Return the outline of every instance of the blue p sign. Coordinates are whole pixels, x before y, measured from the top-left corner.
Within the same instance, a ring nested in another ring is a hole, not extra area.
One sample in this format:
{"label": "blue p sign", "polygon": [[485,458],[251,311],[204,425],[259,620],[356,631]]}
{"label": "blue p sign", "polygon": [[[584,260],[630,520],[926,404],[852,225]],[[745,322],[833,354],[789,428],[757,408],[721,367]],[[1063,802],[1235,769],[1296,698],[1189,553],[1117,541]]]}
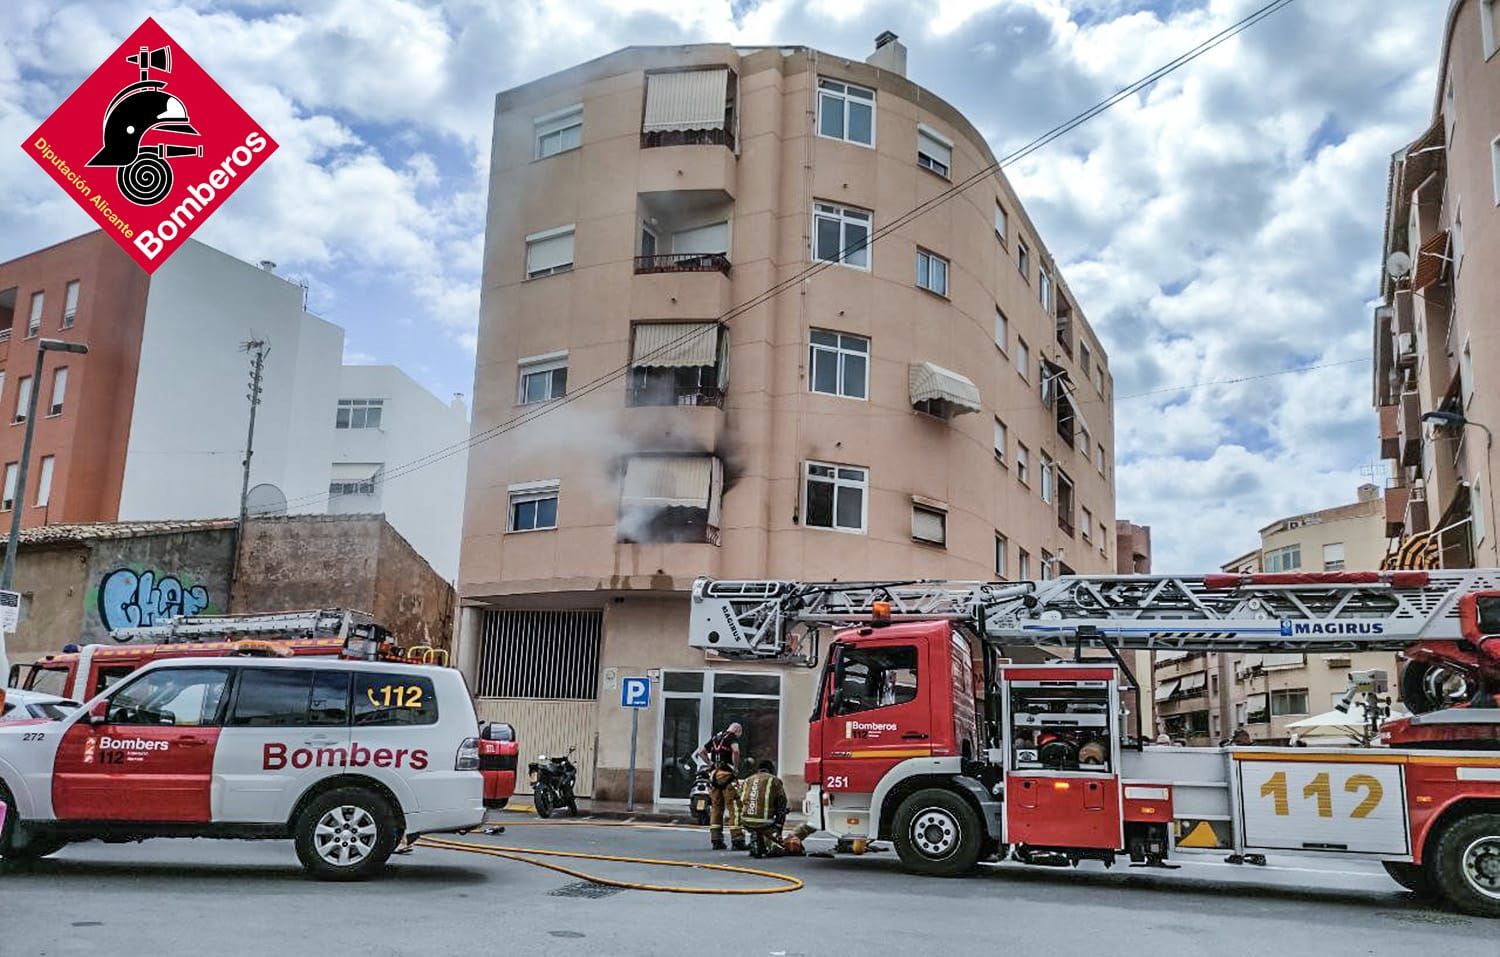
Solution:
{"label": "blue p sign", "polygon": [[650,680],[645,677],[628,677],[622,679],[621,692],[621,706],[627,708],[645,709],[649,706],[650,692]]}

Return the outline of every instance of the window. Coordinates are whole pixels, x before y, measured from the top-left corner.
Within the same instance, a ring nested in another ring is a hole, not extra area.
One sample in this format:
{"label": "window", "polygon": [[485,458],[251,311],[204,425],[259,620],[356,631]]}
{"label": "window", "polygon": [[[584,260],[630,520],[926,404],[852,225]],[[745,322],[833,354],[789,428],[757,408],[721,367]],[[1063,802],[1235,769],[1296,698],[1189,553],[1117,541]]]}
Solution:
{"label": "window", "polygon": [[18,379],[17,399],[13,422],[22,423],[26,421],[31,398],[32,386],[32,377],[27,376]]}
{"label": "window", "polygon": [[917,165],[947,179],[951,170],[952,142],[927,126],[919,124],[917,136]]}
{"label": "window", "polygon": [[866,530],[866,503],[869,473],[863,468],[828,464],[808,461],[806,465],[803,514],[805,527],[839,530],[862,533]]}
{"label": "window", "polygon": [[1327,543],[1322,546],[1323,566],[1323,571],[1342,571],[1345,566],[1345,552],[1344,543],[1338,542],[1336,543]]}
{"label": "window", "polygon": [[937,545],[946,545],[946,530],[947,510],[922,504],[914,504],[912,511],[912,536],[914,540]]}
{"label": "window", "polygon": [[1016,349],[1014,358],[1017,371],[1024,380],[1029,378],[1029,348],[1025,340],[1018,336]]}
{"label": "window", "polygon": [[1008,352],[1009,335],[1008,320],[1004,313],[997,307],[995,311],[994,340],[1002,353]]}
{"label": "window", "polygon": [[1091,351],[1088,345],[1080,339],[1079,346],[1079,363],[1082,374],[1082,378],[1087,381],[1090,377],[1091,359]]}
{"label": "window", "polygon": [[1040,574],[1042,580],[1051,580],[1054,576],[1054,566],[1055,558],[1049,550],[1042,549],[1040,559]]}
{"label": "window", "polygon": [[1072,481],[1060,467],[1056,472],[1057,506],[1057,511],[1059,526],[1071,536],[1074,531],[1074,507],[1075,503],[1074,488]]}
{"label": "window", "polygon": [[917,275],[916,282],[918,286],[945,297],[948,289],[948,260],[919,248],[917,252]]}
{"label": "window", "polygon": [[48,455],[40,458],[40,473],[37,494],[35,503],[37,507],[45,507],[49,505],[55,464],[55,456]]}
{"label": "window", "polygon": [[1041,499],[1047,503],[1052,503],[1054,499],[1054,464],[1052,460],[1046,453],[1042,453],[1040,463],[1040,478],[1039,489]]}
{"label": "window", "polygon": [[1019,481],[1023,484],[1029,484],[1029,455],[1027,447],[1022,444],[1018,443],[1016,453],[1015,463],[1016,475]]}
{"label": "window", "polygon": [[997,531],[994,537],[994,572],[997,579],[1004,579],[1006,575],[1008,539]]}
{"label": "window", "polygon": [[560,484],[556,480],[510,486],[509,491],[509,532],[521,532],[556,528]]}
{"label": "window", "polygon": [[1024,241],[1018,240],[1018,257],[1017,261],[1018,269],[1024,280],[1029,283],[1029,249]]}
{"label": "window", "polygon": [[1053,284],[1051,274],[1045,269],[1040,269],[1039,274],[1039,300],[1045,312],[1050,316],[1053,312]]}
{"label": "window", "polygon": [[997,200],[995,208],[994,227],[998,239],[1003,243],[1007,240],[1008,216],[1003,206]]}
{"label": "window", "polygon": [[820,202],[814,205],[814,259],[840,263],[863,270],[870,269],[869,238],[873,214],[865,210]]}
{"label": "window", "polygon": [[871,146],[874,142],[875,112],[875,92],[871,90],[831,79],[819,78],[818,131],[820,136]]}
{"label": "window", "polygon": [[527,404],[544,402],[564,396],[566,392],[568,354],[563,353],[525,359],[519,363],[518,404]]}
{"label": "window", "polygon": [[1102,476],[1106,473],[1106,449],[1102,443],[1096,443],[1095,448],[1095,456],[1097,469]]}
{"label": "window", "polygon": [[1092,457],[1092,442],[1090,434],[1085,427],[1080,427],[1077,432],[1077,446],[1078,450],[1083,456],[1086,462]]}
{"label": "window", "polygon": [[68,368],[64,366],[55,369],[53,383],[51,400],[48,414],[53,416],[60,415],[63,410],[68,377]]}
{"label": "window", "polygon": [[1093,518],[1091,511],[1086,507],[1081,507],[1080,533],[1083,541],[1091,541]]}
{"label": "window", "polygon": [[1283,547],[1266,552],[1264,556],[1264,566],[1266,572],[1283,572],[1301,569],[1300,544]]}
{"label": "window", "polygon": [[994,421],[993,451],[997,461],[1004,463],[1006,458],[1007,438],[1007,430],[1005,424],[997,418]]}
{"label": "window", "polygon": [[215,725],[219,723],[218,711],[228,679],[229,668],[169,668],[147,673],[125,685],[110,698],[106,715],[106,723],[118,725],[193,727]]}
{"label": "window", "polygon": [[810,332],[809,380],[811,391],[830,395],[861,399],[867,398],[868,378],[869,340],[863,337],[812,328]]}
{"label": "window", "polygon": [[0,511],[9,511],[14,507],[18,478],[18,462],[6,463],[5,470],[3,492],[0,492]]}
{"label": "window", "polygon": [[1108,530],[1105,522],[1099,522],[1098,529],[1099,534],[1098,539],[1101,554],[1107,556],[1108,552]]}
{"label": "window", "polygon": [[[382,463],[344,463],[333,463],[329,489],[330,497],[337,497],[341,498],[374,495],[381,480]],[[342,512],[349,513],[368,510],[364,508],[365,502],[341,502],[337,505]]]}
{"label": "window", "polygon": [[1105,391],[1104,372],[1103,364],[1095,364],[1093,372],[1093,377],[1096,390],[1103,396]]}
{"label": "window", "polygon": [[1285,689],[1272,691],[1270,696],[1271,714],[1275,716],[1292,715],[1299,715],[1308,713],[1308,689]]}
{"label": "window", "polygon": [[228,726],[257,727],[341,726],[348,723],[350,672],[316,671],[309,669],[242,669],[240,673],[228,722]]}
{"label": "window", "polygon": [[1500,207],[1500,135],[1491,142],[1493,185],[1495,204]]}
{"label": "window", "polygon": [[1484,541],[1486,534],[1485,515],[1480,480],[1476,479],[1470,488],[1470,498],[1472,537],[1476,545]]}
{"label": "window", "polygon": [[1497,0],[1481,0],[1479,8],[1483,49],[1483,55],[1487,59],[1494,55],[1500,47],[1500,38],[1497,38]]}
{"label": "window", "polygon": [[915,700],[918,692],[918,650],[916,646],[872,647],[844,646],[839,651],[834,678],[834,691],[829,710],[831,715],[848,715],[898,705]]}
{"label": "window", "polygon": [[577,148],[581,145],[582,108],[581,104],[537,118],[534,122],[536,145],[535,157],[539,159]]}
{"label": "window", "polygon": [[[353,722],[355,726],[402,726],[435,724],[438,720],[438,707],[431,678],[404,673],[361,672],[353,673]],[[375,760],[379,764],[378,751]]]}
{"label": "window", "polygon": [[336,415],[336,429],[379,429],[381,425],[383,406],[383,399],[374,398],[339,399]]}
{"label": "window", "polygon": [[61,326],[64,329],[72,328],[75,322],[78,304],[80,285],[79,280],[68,281],[65,290],[65,303]]}
{"label": "window", "polygon": [[559,700],[597,700],[603,612],[599,610],[504,610],[481,611],[477,664],[470,686],[481,697],[532,698]]}
{"label": "window", "polygon": [[572,270],[574,259],[575,226],[568,225],[526,236],[526,266],[527,278],[537,278]]}
{"label": "window", "polygon": [[41,325],[44,306],[44,296],[43,292],[32,293],[30,304],[30,311],[26,335],[28,339],[38,335]]}
{"label": "window", "polygon": [[1455,208],[1454,217],[1451,233],[1451,251],[1453,275],[1457,276],[1463,264],[1465,247],[1462,224],[1462,208]]}
{"label": "window", "polygon": [[728,338],[716,323],[668,323],[640,322],[632,325],[631,360],[626,400],[630,406],[722,406],[727,382],[727,360]]}

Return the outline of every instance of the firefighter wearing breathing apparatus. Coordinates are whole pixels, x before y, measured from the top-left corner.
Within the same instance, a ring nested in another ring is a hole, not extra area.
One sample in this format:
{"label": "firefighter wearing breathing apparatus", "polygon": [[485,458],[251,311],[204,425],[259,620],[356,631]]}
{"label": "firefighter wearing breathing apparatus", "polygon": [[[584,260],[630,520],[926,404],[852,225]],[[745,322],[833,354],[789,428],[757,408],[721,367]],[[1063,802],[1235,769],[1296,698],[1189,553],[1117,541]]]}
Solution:
{"label": "firefighter wearing breathing apparatus", "polygon": [[725,849],[723,830],[727,816],[733,848],[737,850],[747,849],[740,823],[739,793],[736,769],[740,760],[740,737],[744,730],[738,722],[734,722],[702,745],[696,755],[709,766],[710,802],[710,827],[711,847],[720,850]]}
{"label": "firefighter wearing breathing apparatus", "polygon": [[742,798],[741,822],[749,833],[751,856],[758,858],[802,853],[801,836],[783,837],[783,830],[788,810],[788,803],[783,782],[776,776],[774,764],[767,759],[758,764],[757,772],[741,783]]}

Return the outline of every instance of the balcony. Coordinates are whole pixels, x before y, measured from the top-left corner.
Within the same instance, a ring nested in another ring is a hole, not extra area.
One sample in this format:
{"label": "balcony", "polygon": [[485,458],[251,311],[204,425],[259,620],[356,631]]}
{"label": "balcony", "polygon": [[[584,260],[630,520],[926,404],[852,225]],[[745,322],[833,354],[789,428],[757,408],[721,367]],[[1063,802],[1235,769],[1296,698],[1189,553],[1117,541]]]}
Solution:
{"label": "balcony", "polygon": [[626,396],[628,406],[723,407],[727,366],[727,339],[715,322],[691,323],[638,323],[632,329],[632,360]]}
{"label": "balcony", "polygon": [[727,128],[702,130],[663,130],[647,132],[643,131],[640,138],[641,148],[653,148],[673,146],[693,146],[716,145],[723,146],[733,150],[735,146],[734,133]]}
{"label": "balcony", "polygon": [[1400,457],[1400,437],[1398,425],[1400,408],[1397,404],[1379,406],[1380,435],[1380,454],[1382,459],[1396,459]]}
{"label": "balcony", "polygon": [[737,78],[726,66],[650,73],[646,77],[646,101],[640,141],[642,148],[681,146],[724,146],[733,151],[736,108]]}
{"label": "balcony", "polygon": [[665,254],[639,255],[635,257],[635,274],[642,274],[684,272],[719,272],[727,276],[730,271],[730,263],[726,253],[669,253]]}
{"label": "balcony", "polygon": [[1384,505],[1386,529],[1385,534],[1389,539],[1405,535],[1407,508],[1410,496],[1410,489],[1403,485],[1387,486],[1384,493]]}
{"label": "balcony", "polygon": [[623,478],[617,539],[622,543],[648,544],[700,543],[718,545],[722,489],[722,464],[718,458],[706,455],[648,454],[634,456],[627,461]]}
{"label": "balcony", "polygon": [[1404,466],[1420,466],[1422,459],[1422,432],[1420,398],[1417,392],[1410,391],[1402,393],[1399,404],[1399,421],[1398,419],[1400,464]]}
{"label": "balcony", "polygon": [[1073,315],[1071,305],[1065,297],[1054,291],[1056,299],[1055,338],[1058,344],[1071,359],[1074,354],[1074,343]]}
{"label": "balcony", "polygon": [[637,211],[639,223],[634,269],[637,275],[668,273],[695,273],[716,272],[727,276],[730,270],[729,246],[730,236],[729,222],[733,213],[733,200],[724,190],[664,190],[638,194]]}
{"label": "balcony", "polygon": [[1407,534],[1412,535],[1424,533],[1431,529],[1431,524],[1428,503],[1425,496],[1425,491],[1420,482],[1413,487],[1406,506],[1405,525]]}

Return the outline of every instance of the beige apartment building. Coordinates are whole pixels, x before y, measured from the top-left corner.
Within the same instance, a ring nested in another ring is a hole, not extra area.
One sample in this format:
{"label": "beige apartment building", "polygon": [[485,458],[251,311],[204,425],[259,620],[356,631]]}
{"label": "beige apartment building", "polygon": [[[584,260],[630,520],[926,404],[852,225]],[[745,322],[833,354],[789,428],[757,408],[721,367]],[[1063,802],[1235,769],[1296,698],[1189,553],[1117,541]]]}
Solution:
{"label": "beige apartment building", "polygon": [[1388,534],[1404,539],[1427,534],[1429,563],[1437,568],[1500,565],[1495,532],[1495,467],[1500,451],[1492,442],[1492,430],[1500,427],[1500,391],[1487,385],[1500,371],[1500,335],[1495,334],[1500,308],[1500,129],[1500,12],[1494,0],[1455,0],[1448,11],[1430,127],[1391,157],[1380,303],[1374,313],[1374,402],[1380,413],[1381,455],[1389,461],[1392,478],[1386,496]]}
{"label": "beige apartment building", "polygon": [[[1256,742],[1286,743],[1293,733],[1288,724],[1332,709],[1342,698],[1350,671],[1378,669],[1386,671],[1395,695],[1398,660],[1393,652],[1312,654],[1217,654],[1160,652],[1155,655],[1154,675],[1158,730],[1193,745],[1216,744],[1244,726]],[[1358,488],[1356,502],[1281,519],[1260,529],[1261,546],[1220,566],[1225,573],[1304,572],[1377,570],[1386,553],[1385,507],[1379,487],[1369,483]]]}
{"label": "beige apartment building", "polygon": [[[528,754],[577,747],[583,790],[613,800],[625,796],[631,720],[620,700],[622,678],[645,675],[653,682],[635,753],[637,800],[668,803],[686,798],[693,749],[732,719],[746,725],[745,756],[776,759],[792,790],[800,795],[815,671],[712,660],[686,646],[689,589],[695,577],[828,579],[1021,578],[1114,570],[1113,386],[1105,353],[981,134],[948,103],[905,77],[905,49],[887,33],[866,63],[803,47],[741,48],[721,44],[627,48],[500,94],[496,103],[473,428],[459,587],[462,609],[458,655],[486,717],[514,722]],[[903,215],[933,201],[920,219]]]}

